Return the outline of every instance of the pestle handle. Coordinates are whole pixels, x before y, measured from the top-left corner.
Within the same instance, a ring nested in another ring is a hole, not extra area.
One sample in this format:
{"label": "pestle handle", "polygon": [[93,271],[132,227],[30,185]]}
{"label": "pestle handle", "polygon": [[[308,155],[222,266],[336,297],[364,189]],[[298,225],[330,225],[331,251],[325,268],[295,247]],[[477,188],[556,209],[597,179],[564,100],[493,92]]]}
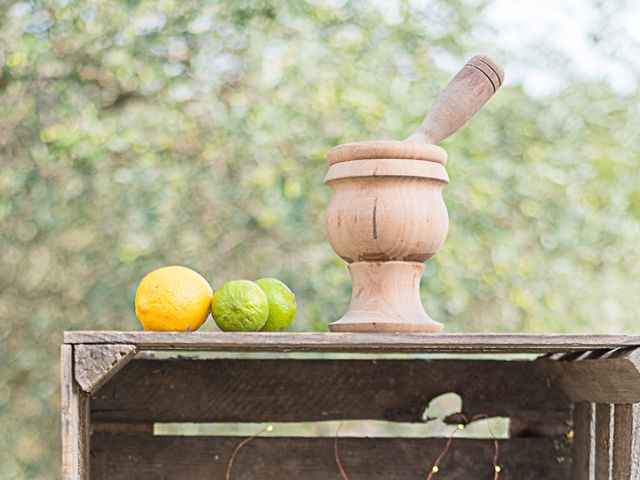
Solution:
{"label": "pestle handle", "polygon": [[502,85],[504,78],[504,69],[496,60],[486,55],[477,55],[470,59],[446,86],[433,103],[429,111],[418,130],[404,141],[415,143],[437,144],[458,130],[477,112]]}

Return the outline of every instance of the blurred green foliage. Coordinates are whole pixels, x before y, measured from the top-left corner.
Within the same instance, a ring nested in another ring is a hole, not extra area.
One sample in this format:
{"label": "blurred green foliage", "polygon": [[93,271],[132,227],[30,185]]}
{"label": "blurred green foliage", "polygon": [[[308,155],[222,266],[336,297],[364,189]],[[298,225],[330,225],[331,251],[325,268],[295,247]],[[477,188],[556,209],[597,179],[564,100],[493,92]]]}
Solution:
{"label": "blurred green foliage", "polygon": [[[140,329],[131,306],[136,284],[147,271],[165,264],[185,264],[204,274],[215,288],[228,279],[276,276],[292,286],[301,306],[294,330],[322,330],[346,308],[351,288],[347,272],[326,241],[322,217],[330,192],[323,184],[326,151],[335,144],[366,139],[403,139],[419,124],[427,106],[451,76],[433,63],[434,51],[463,60],[480,49],[492,50],[508,66],[514,55],[487,42],[481,14],[487,2],[448,0],[400,4],[392,19],[368,1],[155,1],[47,0],[5,4],[0,12],[0,318],[0,479],[59,478],[58,349],[63,329]],[[503,89],[469,125],[448,141],[450,185],[444,191],[452,222],[446,246],[427,266],[422,292],[428,311],[451,331],[637,331],[640,306],[640,167],[639,93],[621,95],[604,82],[568,77],[567,83],[543,98],[532,98],[517,84]],[[546,60],[561,70],[565,59],[550,57]]]}

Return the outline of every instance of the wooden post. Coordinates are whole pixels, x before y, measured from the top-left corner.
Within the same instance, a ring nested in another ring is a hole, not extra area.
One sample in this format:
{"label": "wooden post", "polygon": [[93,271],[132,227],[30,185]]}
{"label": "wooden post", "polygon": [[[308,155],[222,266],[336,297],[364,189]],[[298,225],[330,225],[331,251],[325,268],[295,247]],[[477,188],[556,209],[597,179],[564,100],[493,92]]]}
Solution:
{"label": "wooden post", "polygon": [[596,404],[595,443],[595,480],[640,480],[640,404]]}
{"label": "wooden post", "polygon": [[592,429],[594,418],[594,411],[593,404],[586,402],[581,402],[574,405],[573,420],[573,428],[572,469],[571,480],[590,480],[594,467],[591,453],[593,444]]}
{"label": "wooden post", "polygon": [[614,406],[613,459],[613,480],[640,480],[640,404],[619,404]]}
{"label": "wooden post", "polygon": [[64,480],[87,480],[89,476],[89,395],[81,390],[74,378],[74,354],[72,345],[62,345],[61,350],[62,408],[62,467]]}
{"label": "wooden post", "polygon": [[613,449],[613,405],[609,404],[596,404],[595,409],[595,480],[610,480],[613,464],[613,457],[612,453]]}

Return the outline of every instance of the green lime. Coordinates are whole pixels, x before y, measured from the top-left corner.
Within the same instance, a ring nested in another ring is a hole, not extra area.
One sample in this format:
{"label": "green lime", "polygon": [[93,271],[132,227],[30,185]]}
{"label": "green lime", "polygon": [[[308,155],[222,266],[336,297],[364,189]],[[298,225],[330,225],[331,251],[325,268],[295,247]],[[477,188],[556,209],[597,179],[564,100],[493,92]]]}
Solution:
{"label": "green lime", "polygon": [[211,308],[212,315],[219,328],[224,331],[259,331],[264,325],[269,315],[269,303],[266,295],[259,286],[249,280],[237,280],[227,282],[218,289],[213,297]]}
{"label": "green lime", "polygon": [[294,293],[282,282],[274,278],[262,278],[255,282],[265,293],[268,300],[269,309],[268,318],[261,331],[278,331],[283,330],[289,326],[296,314],[297,306]]}

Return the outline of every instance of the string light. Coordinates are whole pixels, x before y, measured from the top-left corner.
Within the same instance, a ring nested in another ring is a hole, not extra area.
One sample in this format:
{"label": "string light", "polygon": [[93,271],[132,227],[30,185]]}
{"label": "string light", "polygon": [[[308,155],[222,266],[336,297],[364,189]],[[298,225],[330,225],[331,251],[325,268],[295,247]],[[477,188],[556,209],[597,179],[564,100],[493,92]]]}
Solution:
{"label": "string light", "polygon": [[[441,461],[444,457],[449,449],[453,441],[453,438],[456,432],[464,429],[464,424],[460,423],[457,428],[457,429],[452,432],[449,437],[446,443],[444,448],[437,458],[432,467],[426,479],[427,480],[432,480],[435,474],[439,473],[440,469],[439,465]],[[463,415],[463,420],[466,421],[466,417],[465,419]]]}
{"label": "string light", "polygon": [[[425,480],[433,480],[433,477],[440,472],[440,464],[450,447],[454,439],[454,435],[459,431],[464,430],[469,423],[482,419],[489,418],[488,414],[478,414],[474,416],[469,421],[464,414],[460,413],[459,415],[463,422],[458,424],[456,429],[451,432],[443,449],[438,456]],[[499,480],[502,468],[498,462],[499,458],[499,442],[489,427],[494,446],[493,465],[494,475],[493,480]],[[334,452],[335,460],[343,480],[350,480],[341,462],[339,454],[338,443],[339,433],[343,425],[342,421],[336,431],[334,442]]]}
{"label": "string light", "polygon": [[269,432],[273,431],[273,426],[269,424],[259,431],[253,435],[245,439],[238,444],[234,450],[228,462],[225,479],[230,480],[231,476],[231,471],[235,458],[242,447],[244,446],[264,432]]}
{"label": "string light", "polygon": [[343,480],[350,480],[342,464],[339,456],[338,443],[338,439],[340,431],[343,425],[343,422],[340,422],[339,426],[338,426],[334,440],[334,455],[336,463],[338,467]]}
{"label": "string light", "polygon": [[494,439],[494,454],[493,458],[494,474],[494,480],[499,480],[500,474],[502,470],[501,466],[498,464],[499,450],[499,444],[498,440]]}
{"label": "string light", "polygon": [[[444,448],[437,458],[428,475],[426,480],[432,480],[435,474],[440,473],[440,463],[448,451],[453,441],[453,437],[457,431],[464,430],[468,424],[474,421],[490,417],[484,413],[473,416],[470,421],[467,418],[464,414],[460,413],[459,415],[463,422],[457,425],[457,429],[452,432],[447,441]],[[498,440],[493,439],[494,447],[493,463],[494,475],[494,480],[499,480],[502,469],[498,462],[499,454],[499,445]],[[491,430],[490,429],[491,436],[496,437]]]}

